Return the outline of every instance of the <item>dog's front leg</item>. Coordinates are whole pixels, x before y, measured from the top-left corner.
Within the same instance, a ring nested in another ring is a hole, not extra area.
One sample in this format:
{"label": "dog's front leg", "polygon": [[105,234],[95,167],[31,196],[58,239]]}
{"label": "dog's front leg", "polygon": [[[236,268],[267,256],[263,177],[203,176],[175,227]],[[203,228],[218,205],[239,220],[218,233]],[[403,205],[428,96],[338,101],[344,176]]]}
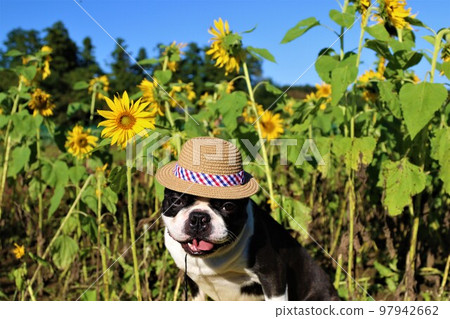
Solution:
{"label": "dog's front leg", "polygon": [[263,290],[265,301],[288,301],[288,288],[285,273],[283,270],[281,273],[274,272],[270,274],[261,274],[257,276],[261,284]]}

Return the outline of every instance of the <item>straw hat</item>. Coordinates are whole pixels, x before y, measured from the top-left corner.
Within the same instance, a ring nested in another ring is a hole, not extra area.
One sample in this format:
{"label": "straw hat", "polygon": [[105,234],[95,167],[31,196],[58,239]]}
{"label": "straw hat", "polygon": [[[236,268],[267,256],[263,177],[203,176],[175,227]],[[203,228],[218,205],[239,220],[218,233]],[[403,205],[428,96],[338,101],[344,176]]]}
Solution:
{"label": "straw hat", "polygon": [[248,197],[256,193],[259,187],[258,184],[252,176],[243,170],[241,153],[232,143],[218,138],[206,137],[198,137],[189,140],[183,145],[177,162],[172,162],[159,169],[156,174],[156,178],[159,183],[168,188],[179,192],[208,198],[229,199],[238,199]]}

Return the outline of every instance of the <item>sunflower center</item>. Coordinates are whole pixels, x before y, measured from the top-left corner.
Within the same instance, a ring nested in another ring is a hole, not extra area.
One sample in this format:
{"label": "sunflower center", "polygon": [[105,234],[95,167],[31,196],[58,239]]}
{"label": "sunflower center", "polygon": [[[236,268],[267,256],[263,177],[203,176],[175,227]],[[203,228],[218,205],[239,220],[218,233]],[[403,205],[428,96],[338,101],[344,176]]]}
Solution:
{"label": "sunflower center", "polygon": [[35,105],[38,110],[43,110],[47,108],[47,99],[43,96],[37,96],[35,102],[36,102]]}
{"label": "sunflower center", "polygon": [[85,137],[80,137],[77,142],[78,146],[81,148],[83,148],[87,146],[88,144],[87,138]]}
{"label": "sunflower center", "polygon": [[265,122],[263,122],[261,123],[265,130],[265,131],[270,132],[272,132],[274,130],[275,126],[273,122],[269,121]]}
{"label": "sunflower center", "polygon": [[122,129],[131,129],[135,123],[136,121],[135,117],[130,114],[131,113],[125,112],[127,113],[122,113],[119,117],[119,124]]}

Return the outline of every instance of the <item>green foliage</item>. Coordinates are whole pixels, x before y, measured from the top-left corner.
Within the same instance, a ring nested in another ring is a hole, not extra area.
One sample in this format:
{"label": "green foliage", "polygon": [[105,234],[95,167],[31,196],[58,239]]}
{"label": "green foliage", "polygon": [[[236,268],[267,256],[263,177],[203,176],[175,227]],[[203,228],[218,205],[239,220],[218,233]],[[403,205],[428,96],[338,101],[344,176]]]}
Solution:
{"label": "green foliage", "polygon": [[435,134],[434,138],[431,141],[431,157],[438,161],[440,167],[439,172],[439,177],[443,182],[445,191],[450,194],[450,141],[450,128],[445,128],[439,129],[434,132]]}
{"label": "green foliage", "polygon": [[422,169],[419,167],[410,163],[407,158],[395,162],[389,161],[384,162],[382,166],[380,182],[385,190],[385,197],[383,203],[387,208],[389,215],[394,216],[401,214],[405,206],[412,205],[412,196],[421,192],[425,189],[426,176]]}
{"label": "green foliage", "polygon": [[447,97],[448,93],[443,84],[439,84],[424,82],[417,84],[406,83],[401,89],[399,94],[403,116],[405,120],[406,126],[410,134],[412,139],[416,136],[419,131],[433,118],[435,112],[440,108]]}
{"label": "green foliage", "polygon": [[57,268],[62,269],[67,269],[74,260],[79,249],[77,242],[72,238],[66,235],[62,235],[57,237],[54,242],[51,249],[52,258],[53,262]]}
{"label": "green foliage", "polygon": [[290,42],[296,39],[301,36],[309,30],[314,27],[320,25],[319,21],[314,17],[310,17],[310,18],[305,19],[298,22],[293,28],[289,29],[283,38],[281,42],[282,44]]}

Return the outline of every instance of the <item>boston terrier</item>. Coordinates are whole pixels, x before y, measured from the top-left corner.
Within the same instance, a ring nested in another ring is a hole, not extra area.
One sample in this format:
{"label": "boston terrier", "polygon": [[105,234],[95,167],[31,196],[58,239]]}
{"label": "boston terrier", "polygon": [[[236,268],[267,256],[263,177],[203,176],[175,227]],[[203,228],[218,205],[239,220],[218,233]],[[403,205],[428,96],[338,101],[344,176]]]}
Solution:
{"label": "boston terrier", "polygon": [[165,226],[165,244],[179,269],[187,270],[187,278],[194,301],[206,300],[208,297],[214,300],[307,300],[311,301],[322,300],[340,300],[327,275],[316,263],[302,246],[279,224],[266,212],[261,209],[249,198],[231,200],[227,199],[211,199],[185,194],[166,188],[162,209]]}

